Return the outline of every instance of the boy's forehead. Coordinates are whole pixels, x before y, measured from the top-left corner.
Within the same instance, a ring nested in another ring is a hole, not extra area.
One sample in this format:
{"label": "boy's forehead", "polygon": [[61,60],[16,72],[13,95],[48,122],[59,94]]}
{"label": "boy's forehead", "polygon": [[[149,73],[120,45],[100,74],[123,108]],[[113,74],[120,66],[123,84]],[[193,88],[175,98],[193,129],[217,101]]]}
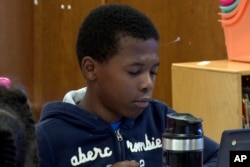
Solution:
{"label": "boy's forehead", "polygon": [[157,40],[152,38],[146,39],[137,38],[130,36],[124,36],[120,37],[117,41],[118,47],[118,51],[124,49],[128,47],[133,47],[138,49],[141,48],[146,49],[142,47],[145,45],[147,45],[151,47],[155,47],[158,51],[158,42]]}
{"label": "boy's forehead", "polygon": [[120,39],[120,41],[119,48],[118,46],[117,52],[113,58],[118,59],[119,56],[121,58],[119,58],[122,62],[122,60],[128,63],[131,62],[137,61],[138,62],[152,61],[152,63],[155,63],[159,61],[158,52],[158,41],[154,39],[142,40],[144,39],[135,38],[127,36]]}
{"label": "boy's forehead", "polygon": [[135,37],[134,37],[130,35],[123,33],[125,34],[121,34],[117,35],[117,38],[119,43],[123,42],[132,41],[144,41],[146,40],[141,38]]}

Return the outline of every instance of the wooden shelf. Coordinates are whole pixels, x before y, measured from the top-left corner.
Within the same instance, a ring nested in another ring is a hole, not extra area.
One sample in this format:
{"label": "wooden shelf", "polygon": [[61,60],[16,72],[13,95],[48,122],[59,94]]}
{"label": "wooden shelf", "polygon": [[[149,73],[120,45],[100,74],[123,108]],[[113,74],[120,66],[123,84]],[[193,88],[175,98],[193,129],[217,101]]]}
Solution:
{"label": "wooden shelf", "polygon": [[215,61],[190,62],[184,63],[172,63],[172,92],[173,108],[179,112],[187,112],[192,114],[195,116],[203,119],[203,126],[204,134],[218,142],[220,142],[221,134],[223,130],[229,129],[242,128],[242,77],[246,75],[250,75],[250,64],[225,60],[219,60]]}

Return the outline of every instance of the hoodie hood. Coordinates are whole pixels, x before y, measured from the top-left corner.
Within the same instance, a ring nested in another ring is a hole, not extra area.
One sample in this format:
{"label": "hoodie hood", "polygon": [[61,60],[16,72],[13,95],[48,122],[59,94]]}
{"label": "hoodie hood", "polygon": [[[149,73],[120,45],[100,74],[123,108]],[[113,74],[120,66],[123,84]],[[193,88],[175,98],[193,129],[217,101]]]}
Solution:
{"label": "hoodie hood", "polygon": [[83,88],[76,90],[69,91],[68,94],[67,92],[63,99],[63,102],[65,102],[75,105],[77,105],[80,101],[85,95],[87,88],[88,87],[83,87]]}
{"label": "hoodie hood", "polygon": [[43,108],[40,121],[45,122],[56,118],[56,120],[62,120],[63,122],[67,122],[72,125],[81,128],[86,128],[91,129],[95,131],[98,131],[106,129],[110,127],[110,124],[100,118],[96,116],[77,106],[77,105],[84,96],[86,92],[86,87],[79,89],[70,91],[67,93],[65,95],[62,102],[60,101],[47,103]]}
{"label": "hoodie hood", "polygon": [[94,115],[86,111],[75,105],[69,104],[71,103],[59,102],[52,102],[45,105],[42,112],[40,122],[56,121],[61,122],[60,124],[63,122],[67,123],[78,128],[91,129],[91,131],[101,131],[110,127],[109,123]]}
{"label": "hoodie hood", "polygon": [[[40,121],[45,122],[51,120],[55,120],[55,118],[58,120],[62,120],[63,122],[67,122],[72,125],[83,128],[87,128],[96,131],[101,131],[111,127],[109,123],[93,114],[77,106],[77,105],[84,96],[86,92],[87,88],[86,87],[79,89],[70,91],[67,93],[65,95],[62,102],[53,102],[46,104],[43,108]],[[126,127],[132,127],[134,123],[134,119],[124,119],[122,124]]]}

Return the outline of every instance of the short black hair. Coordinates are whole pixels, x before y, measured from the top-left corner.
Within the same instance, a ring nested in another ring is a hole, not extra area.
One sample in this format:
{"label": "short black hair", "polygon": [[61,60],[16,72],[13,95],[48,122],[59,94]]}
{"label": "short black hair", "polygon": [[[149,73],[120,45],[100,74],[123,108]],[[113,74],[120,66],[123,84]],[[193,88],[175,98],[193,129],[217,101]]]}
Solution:
{"label": "short black hair", "polygon": [[96,60],[100,62],[108,61],[112,56],[118,52],[119,46],[119,41],[121,37],[128,36],[139,39],[146,40],[152,38],[158,41],[159,37],[157,30],[151,21],[146,15],[135,9],[127,5],[123,4],[110,4],[100,6],[90,12],[88,16],[85,19],[80,28],[77,41],[76,48],[79,64],[81,64],[82,57],[89,56]]}

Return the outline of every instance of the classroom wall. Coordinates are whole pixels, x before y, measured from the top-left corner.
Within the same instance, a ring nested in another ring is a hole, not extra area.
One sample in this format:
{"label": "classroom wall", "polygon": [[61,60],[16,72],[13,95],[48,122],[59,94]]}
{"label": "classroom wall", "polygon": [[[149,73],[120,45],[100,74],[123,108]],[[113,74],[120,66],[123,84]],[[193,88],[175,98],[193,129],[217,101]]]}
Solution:
{"label": "classroom wall", "polygon": [[25,90],[33,100],[34,87],[33,89],[34,70],[33,33],[33,4],[25,2],[18,0],[0,0],[0,76],[6,76],[12,79],[15,84]]}
{"label": "classroom wall", "polygon": [[38,119],[42,106],[49,101],[61,100],[66,91],[86,85],[78,66],[75,53],[75,43],[79,25],[90,10],[99,5],[109,3],[125,3],[137,8],[150,17],[158,29],[161,37],[160,42],[160,55],[161,63],[156,82],[154,97],[172,105],[171,78],[171,64],[175,62],[198,61],[207,60],[226,59],[226,52],[222,27],[218,21],[219,1],[211,0],[204,1],[192,0],[187,1],[165,0],[92,0],[36,0],[32,1],[6,0],[0,0],[0,75],[6,75],[25,86],[25,89],[29,92],[31,103],[37,119]]}

